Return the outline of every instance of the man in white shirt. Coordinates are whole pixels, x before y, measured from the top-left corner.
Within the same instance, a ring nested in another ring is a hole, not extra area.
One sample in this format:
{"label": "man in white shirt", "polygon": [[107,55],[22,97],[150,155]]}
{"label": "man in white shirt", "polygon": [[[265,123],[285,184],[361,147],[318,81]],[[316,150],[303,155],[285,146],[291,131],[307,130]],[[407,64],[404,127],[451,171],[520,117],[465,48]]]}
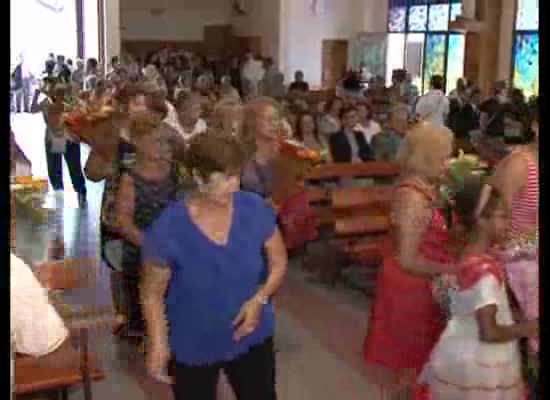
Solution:
{"label": "man in white shirt", "polygon": [[256,60],[252,53],[249,53],[243,66],[241,74],[242,76],[242,80],[248,83],[248,98],[253,98],[259,96],[259,85],[260,81],[264,78],[265,72],[262,61],[260,60]]}
{"label": "man in white shirt", "polygon": [[43,288],[29,266],[16,256],[11,253],[10,264],[10,275],[11,279],[10,290],[10,298],[11,328],[15,334],[17,352],[37,357],[41,357],[58,349],[68,338],[69,333],[61,318],[49,301],[47,289]]}
{"label": "man in white shirt", "polygon": [[433,75],[430,81],[430,91],[425,95],[419,98],[416,108],[416,113],[419,118],[420,119],[438,126],[446,126],[447,117],[449,113],[449,108],[450,106],[449,101],[444,92],[444,81],[442,76],[438,75]]}
{"label": "man in white shirt", "polygon": [[49,301],[47,290],[41,285],[29,266],[12,253],[10,259],[10,319],[12,343],[11,349],[12,365],[12,391],[14,387],[14,353],[19,353],[40,358],[41,365],[56,366],[60,368],[78,366],[78,353],[73,350],[69,339],[69,332],[61,318]]}

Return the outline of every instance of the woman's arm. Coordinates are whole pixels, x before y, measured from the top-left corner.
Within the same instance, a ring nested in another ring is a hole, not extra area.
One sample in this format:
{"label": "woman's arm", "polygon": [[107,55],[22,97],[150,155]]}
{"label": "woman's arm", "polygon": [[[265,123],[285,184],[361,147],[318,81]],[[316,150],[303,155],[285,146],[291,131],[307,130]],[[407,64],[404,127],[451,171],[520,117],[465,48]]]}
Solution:
{"label": "woman's arm", "polygon": [[113,162],[106,159],[100,156],[97,152],[92,149],[85,166],[84,169],[87,179],[88,179],[94,182],[99,182],[105,179],[113,174]]}
{"label": "woman's arm", "polygon": [[507,342],[525,337],[538,337],[538,320],[534,320],[526,322],[521,322],[510,325],[499,325],[496,320],[497,306],[493,304],[481,308],[476,311],[476,317],[479,329],[479,337],[482,342],[495,343],[500,343]]}
{"label": "woman's arm", "polygon": [[144,317],[145,317],[147,334],[152,341],[152,346],[168,346],[168,332],[167,319],[164,300],[168,285],[171,278],[171,269],[146,260],[143,267],[143,271],[140,294]]}
{"label": "woman's arm", "polygon": [[116,202],[116,216],[118,231],[124,239],[139,247],[142,245],[143,237],[143,232],[134,224],[135,198],[134,184],[132,177],[125,173],[121,178],[121,179]]}
{"label": "woman's arm", "polygon": [[271,297],[275,294],[282,284],[287,273],[288,261],[286,248],[280,232],[278,228],[276,228],[272,236],[266,241],[265,248],[268,260],[269,275],[266,282],[258,291],[256,295],[258,299],[266,299]]}
{"label": "woman's arm", "polygon": [[439,263],[426,259],[419,251],[420,246],[424,236],[431,222],[432,214],[431,204],[422,194],[412,190],[404,189],[398,191],[396,197],[393,207],[392,214],[392,218],[396,227],[397,243],[397,253],[402,267],[406,272],[423,277],[432,278],[443,273],[452,273],[454,270],[452,265]]}
{"label": "woman's arm", "polygon": [[[498,191],[504,202],[507,212],[511,215],[513,200],[517,193],[521,191],[525,185],[528,177],[528,167],[523,155],[515,153],[510,155],[500,162],[497,166],[493,176],[489,179],[489,185]],[[490,196],[490,190],[485,187],[482,199],[483,202],[478,209],[480,213]]]}
{"label": "woman's arm", "polygon": [[285,246],[278,228],[277,227],[271,238],[266,241],[265,247],[268,259],[269,267],[269,275],[266,282],[251,299],[245,302],[233,322],[233,326],[235,327],[234,340],[238,341],[247,336],[253,333],[259,324],[264,304],[273,296],[283,283],[287,268],[287,255]]}

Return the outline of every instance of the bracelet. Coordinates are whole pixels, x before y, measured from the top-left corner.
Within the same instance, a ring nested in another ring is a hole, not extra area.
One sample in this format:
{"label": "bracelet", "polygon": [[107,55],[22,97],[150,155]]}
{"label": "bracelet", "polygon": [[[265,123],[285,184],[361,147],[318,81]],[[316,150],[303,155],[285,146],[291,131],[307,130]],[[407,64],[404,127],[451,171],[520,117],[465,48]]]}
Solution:
{"label": "bracelet", "polygon": [[259,295],[259,294],[255,296],[254,299],[256,301],[260,304],[265,306],[266,305],[269,303],[269,297],[267,296]]}

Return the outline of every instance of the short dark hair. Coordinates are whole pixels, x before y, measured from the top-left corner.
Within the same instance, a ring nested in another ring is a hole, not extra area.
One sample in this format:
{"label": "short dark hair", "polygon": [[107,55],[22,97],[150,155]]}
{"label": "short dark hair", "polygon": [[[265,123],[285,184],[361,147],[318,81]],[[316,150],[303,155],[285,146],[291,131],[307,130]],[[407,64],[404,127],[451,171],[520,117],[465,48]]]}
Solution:
{"label": "short dark hair", "polygon": [[440,90],[444,90],[445,84],[445,82],[443,76],[439,75],[433,75],[430,80],[430,85],[433,89]]}
{"label": "short dark hair", "polygon": [[339,102],[343,103],[343,99],[339,97],[335,96],[330,99],[330,100],[326,102],[325,108],[325,112],[330,112],[333,106],[336,101],[341,101]]}
{"label": "short dark hair", "polygon": [[215,172],[231,172],[238,171],[245,161],[247,157],[246,151],[240,141],[233,136],[214,130],[210,130],[205,133],[193,137],[189,142],[188,150],[185,155],[185,164],[191,169],[195,171],[204,179],[208,179],[211,174]]}
{"label": "short dark hair", "polygon": [[98,61],[94,58],[89,58],[87,61],[87,66],[90,68],[94,68],[95,70],[98,66]]}
{"label": "short dark hair", "polygon": [[354,106],[349,105],[344,107],[343,107],[341,111],[340,112],[340,119],[342,119],[348,114],[352,112],[357,112],[357,108]]}
{"label": "short dark hair", "polygon": [[471,175],[466,177],[462,186],[454,196],[454,205],[453,210],[457,218],[458,224],[464,229],[466,233],[472,232],[476,225],[479,218],[490,218],[501,198],[500,193],[494,188],[491,189],[491,194],[479,216],[476,214],[485,182],[483,177],[476,175]]}

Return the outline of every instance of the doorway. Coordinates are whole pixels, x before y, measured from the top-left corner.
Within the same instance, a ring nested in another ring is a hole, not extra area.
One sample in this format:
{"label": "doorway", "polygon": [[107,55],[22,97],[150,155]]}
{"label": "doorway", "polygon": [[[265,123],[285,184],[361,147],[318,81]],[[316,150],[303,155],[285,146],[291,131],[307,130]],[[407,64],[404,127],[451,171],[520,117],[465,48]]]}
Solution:
{"label": "doorway", "polygon": [[322,45],[322,89],[334,89],[339,81],[346,75],[348,66],[348,52],[349,44],[348,40],[323,40]]}

